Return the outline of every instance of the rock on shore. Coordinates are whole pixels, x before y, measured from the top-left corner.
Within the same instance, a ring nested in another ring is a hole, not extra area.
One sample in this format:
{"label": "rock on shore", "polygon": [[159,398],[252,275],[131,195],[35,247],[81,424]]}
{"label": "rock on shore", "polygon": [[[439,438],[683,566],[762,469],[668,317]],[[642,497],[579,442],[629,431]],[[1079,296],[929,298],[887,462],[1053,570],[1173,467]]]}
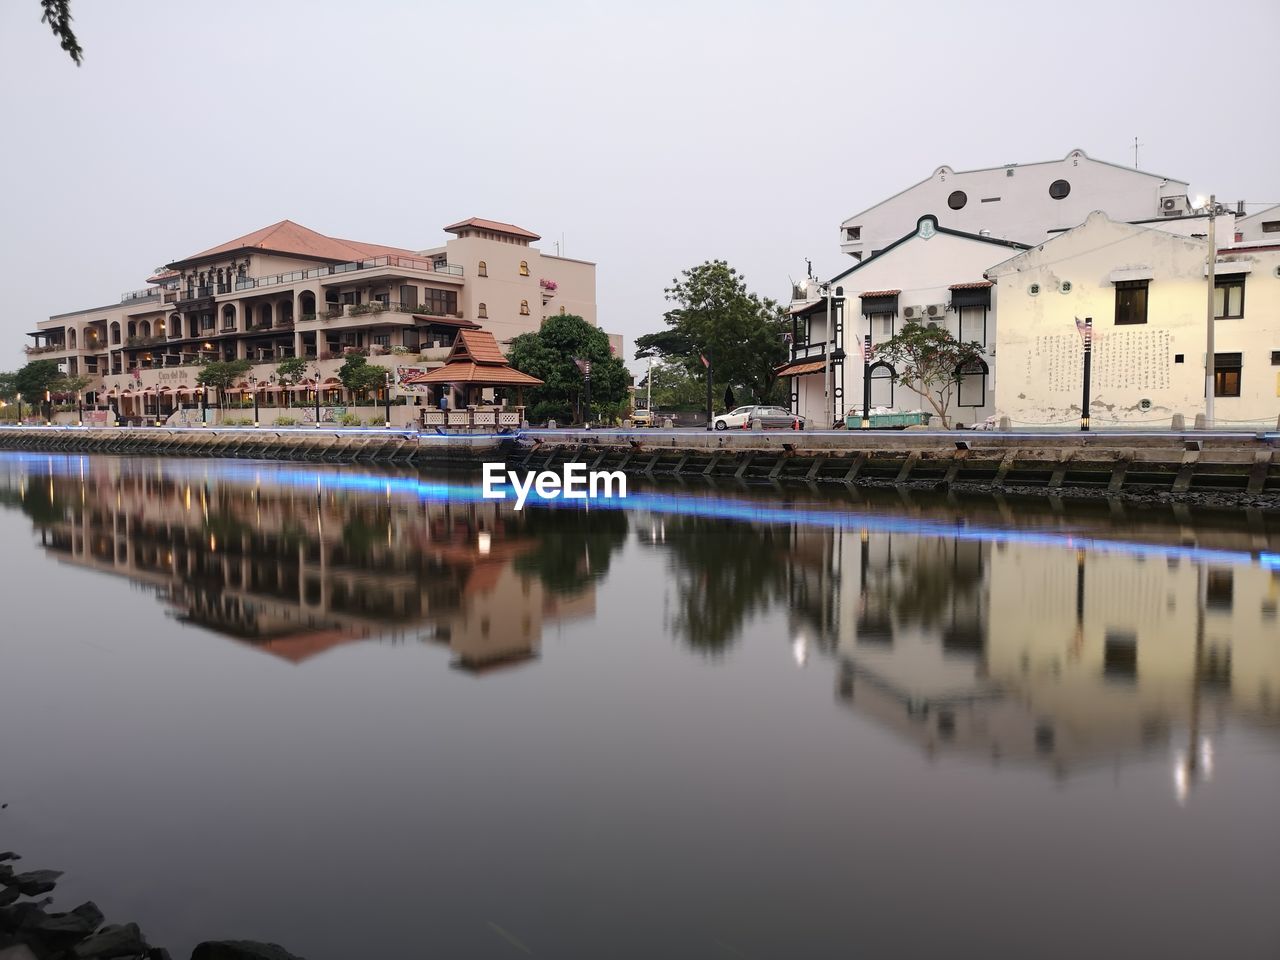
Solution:
{"label": "rock on shore", "polygon": [[[39,870],[16,873],[6,861],[19,859],[15,853],[0,853],[0,960],[174,960],[168,950],[149,945],[136,923],[104,924],[105,916],[91,900],[65,912],[47,912],[50,899],[38,900],[23,899],[53,891],[61,871]],[[247,941],[204,941],[192,952],[192,960],[304,960],[276,944]]]}

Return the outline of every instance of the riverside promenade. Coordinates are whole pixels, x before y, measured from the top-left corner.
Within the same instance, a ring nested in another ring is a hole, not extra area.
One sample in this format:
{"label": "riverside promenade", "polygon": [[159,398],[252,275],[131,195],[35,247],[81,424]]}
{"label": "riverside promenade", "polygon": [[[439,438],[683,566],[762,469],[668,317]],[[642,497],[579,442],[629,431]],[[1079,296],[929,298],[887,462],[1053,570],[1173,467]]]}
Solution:
{"label": "riverside promenade", "polygon": [[508,469],[553,470],[568,462],[583,463],[593,470],[618,470],[633,476],[723,479],[751,482],[828,482],[869,485],[955,486],[1112,496],[1208,497],[1216,502],[1237,502],[1247,506],[1280,506],[1280,431],[1133,431],[1031,433],[988,431],[714,431],[646,429],[530,429],[497,433],[428,433],[410,429],[350,428],[100,428],[23,426],[0,428],[0,449],[135,456],[217,457],[345,463],[381,463],[478,470],[483,462],[502,462]]}

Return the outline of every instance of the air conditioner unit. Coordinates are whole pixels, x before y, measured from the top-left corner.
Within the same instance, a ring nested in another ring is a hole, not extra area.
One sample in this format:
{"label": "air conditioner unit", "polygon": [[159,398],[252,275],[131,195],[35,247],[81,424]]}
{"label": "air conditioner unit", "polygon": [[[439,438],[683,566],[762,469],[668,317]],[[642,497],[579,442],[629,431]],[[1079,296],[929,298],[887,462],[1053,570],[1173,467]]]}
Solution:
{"label": "air conditioner unit", "polygon": [[924,308],[926,316],[933,319],[941,319],[945,318],[946,308],[946,303],[932,304],[928,305]]}
{"label": "air conditioner unit", "polygon": [[919,305],[907,306],[903,308],[903,316],[905,320],[919,320],[924,314],[924,307]]}

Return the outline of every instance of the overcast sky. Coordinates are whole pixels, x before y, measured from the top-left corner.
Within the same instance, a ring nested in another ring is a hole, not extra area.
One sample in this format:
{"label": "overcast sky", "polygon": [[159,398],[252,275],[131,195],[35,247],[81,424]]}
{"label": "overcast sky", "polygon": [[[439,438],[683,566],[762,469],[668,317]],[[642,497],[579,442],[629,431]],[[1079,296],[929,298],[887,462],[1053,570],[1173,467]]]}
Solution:
{"label": "overcast sky", "polygon": [[39,18],[38,0],[6,0],[0,7],[2,324],[0,369],[19,365],[25,332],[50,314],[111,303],[123,291],[142,286],[153,267],[285,218],[339,237],[417,248],[441,243],[441,226],[470,215],[510,221],[564,242],[566,254],[598,262],[599,323],[631,341],[661,325],[664,287],[678,271],[712,257],[728,259],[760,293],[784,298],[808,255],[824,275],[850,262],[837,250],[840,220],[947,165],[963,168],[1058,158],[1077,146],[1097,158],[1131,164],[1133,137],[1141,138],[1141,166],[1229,200],[1280,201],[1280,132],[1271,103],[1280,84],[1280,2],[1245,0],[1221,7],[1189,2],[789,2],[571,3],[224,0],[212,5],[153,0],[72,0],[85,66],[74,67]]}

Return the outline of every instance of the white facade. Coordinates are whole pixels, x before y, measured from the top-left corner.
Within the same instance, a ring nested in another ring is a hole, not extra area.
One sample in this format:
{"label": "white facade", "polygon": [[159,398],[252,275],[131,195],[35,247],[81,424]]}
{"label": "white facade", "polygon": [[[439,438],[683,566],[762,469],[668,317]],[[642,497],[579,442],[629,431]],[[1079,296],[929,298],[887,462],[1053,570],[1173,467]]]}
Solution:
{"label": "white facade", "polygon": [[[953,423],[978,424],[994,413],[994,386],[998,361],[994,351],[996,320],[993,304],[973,303],[961,307],[956,300],[991,300],[983,273],[991,264],[1024,245],[940,228],[933,217],[922,217],[913,232],[888,245],[878,256],[861,262],[833,279],[831,284],[843,291],[843,327],[828,334],[824,299],[792,307],[797,323],[792,365],[809,365],[824,357],[828,343],[837,357],[842,346],[844,361],[835,368],[834,385],[841,403],[837,417],[862,407],[864,396],[864,368],[858,343],[870,332],[873,347],[894,335],[909,320],[942,324],[961,341],[976,341],[986,349],[986,373],[963,377],[949,411]],[[927,401],[904,384],[893,385],[889,366],[874,359],[871,366],[871,408],[933,412]],[[828,403],[822,371],[793,376],[793,409],[816,426],[827,426],[823,403]]]}
{"label": "white facade", "polygon": [[1276,205],[1245,217],[1236,218],[1235,231],[1237,241],[1246,243],[1269,242],[1280,244],[1280,205]]}
{"label": "white facade", "polygon": [[1079,225],[1093,210],[1104,210],[1115,220],[1175,219],[1191,213],[1187,182],[1161,176],[1088,157],[1083,150],[1074,149],[1060,160],[959,171],[943,165],[928,178],[842,222],[840,232],[841,251],[864,261],[912,229],[920,215],[933,214],[940,225],[965,232],[1036,244],[1057,232]]}
{"label": "white facade", "polygon": [[[1168,426],[1173,414],[1183,414],[1189,424],[1204,408],[1207,305],[1206,241],[1114,221],[1100,212],[1092,214],[1081,226],[994,266],[986,274],[996,282],[995,299],[1002,320],[995,337],[1001,372],[995,383],[996,414],[1010,417],[1015,427],[1066,426],[1080,418],[1084,354],[1074,318],[1093,318],[1093,344],[1090,415],[1094,428],[1121,425]],[[1280,250],[1240,249],[1220,251],[1215,270],[1220,290],[1214,353],[1218,379],[1215,404],[1216,426],[1275,426],[1280,399]],[[1135,289],[1141,289],[1142,311],[1134,305]]]}

